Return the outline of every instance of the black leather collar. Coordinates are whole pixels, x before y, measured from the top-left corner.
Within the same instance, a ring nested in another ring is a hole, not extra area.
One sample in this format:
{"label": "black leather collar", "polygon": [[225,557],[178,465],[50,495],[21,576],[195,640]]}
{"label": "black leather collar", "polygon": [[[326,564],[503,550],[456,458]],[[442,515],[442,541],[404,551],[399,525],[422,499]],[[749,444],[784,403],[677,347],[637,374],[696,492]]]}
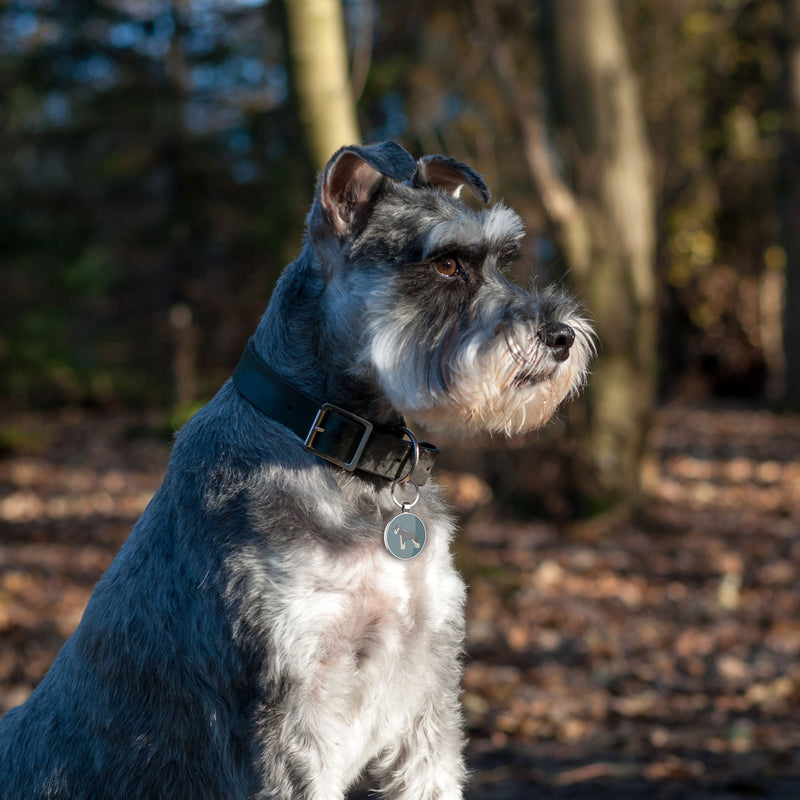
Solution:
{"label": "black leather collar", "polygon": [[[291,430],[300,437],[307,451],[348,471],[356,470],[391,480],[403,478],[409,469],[413,458],[413,444],[404,437],[403,428],[375,424],[344,409],[329,403],[321,403],[291,386],[271,370],[257,353],[251,338],[233,375],[233,382],[242,396],[263,413]],[[411,478],[417,485],[423,485],[427,480],[439,450],[431,444],[419,441],[419,459]]]}

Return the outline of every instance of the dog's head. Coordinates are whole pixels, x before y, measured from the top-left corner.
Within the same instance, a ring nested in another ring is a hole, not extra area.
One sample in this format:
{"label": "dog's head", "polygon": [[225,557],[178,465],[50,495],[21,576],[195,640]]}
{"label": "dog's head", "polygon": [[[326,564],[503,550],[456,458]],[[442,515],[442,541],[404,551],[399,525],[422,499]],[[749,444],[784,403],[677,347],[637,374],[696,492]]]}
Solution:
{"label": "dog's head", "polygon": [[401,414],[433,431],[462,435],[479,431],[516,433],[540,426],[550,418],[561,401],[582,386],[593,347],[593,332],[572,297],[554,289],[526,291],[508,281],[502,274],[519,256],[524,227],[517,214],[501,204],[475,209],[457,199],[465,187],[484,207],[491,195],[481,177],[464,163],[441,156],[429,156],[417,161],[395,143],[374,146],[343,148],[332,158],[320,176],[308,226],[315,262],[326,283],[322,306],[326,328],[353,356],[348,367],[354,379],[374,386]]}

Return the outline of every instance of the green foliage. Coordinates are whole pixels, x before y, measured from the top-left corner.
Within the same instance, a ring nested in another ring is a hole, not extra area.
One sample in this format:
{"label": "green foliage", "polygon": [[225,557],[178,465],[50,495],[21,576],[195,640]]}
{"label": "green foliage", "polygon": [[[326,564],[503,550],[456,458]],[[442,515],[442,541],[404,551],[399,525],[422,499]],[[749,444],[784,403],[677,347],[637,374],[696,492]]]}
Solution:
{"label": "green foliage", "polygon": [[[117,0],[13,0],[0,6],[0,177],[0,398],[24,402],[130,402],[172,405],[175,339],[168,313],[177,302],[190,306],[197,331],[196,382],[201,393],[212,391],[226,375],[263,308],[277,273],[296,253],[313,181],[295,112],[280,3],[238,0],[222,3],[124,3]],[[663,390],[666,395],[700,385],[700,392],[760,394],[764,371],[758,303],[759,277],[778,263],[780,150],[787,120],[780,89],[788,21],[784,5],[774,0],[680,0],[666,4],[637,0],[620,4],[644,100],[657,181]],[[479,12],[489,1],[429,3],[409,0],[383,3],[375,12],[371,67],[358,110],[366,139],[396,138],[417,152],[443,151],[478,164],[499,198],[518,208],[531,230],[517,277],[562,275],[563,263],[530,178],[512,98],[504,92],[491,65],[492,43]],[[529,87],[544,115],[557,113],[560,98],[546,89],[550,32],[540,4],[493,1],[491,6],[521,84]],[[559,168],[572,156],[569,133],[552,139],[552,158]],[[346,2],[353,39],[363,21],[364,6]]]}
{"label": "green foliage", "polygon": [[203,406],[206,400],[194,400],[190,402],[178,405],[171,410],[166,420],[166,428],[169,433],[173,434],[182,428]]}
{"label": "green foliage", "polygon": [[759,279],[780,237],[781,199],[779,189],[784,100],[780,91],[783,66],[783,29],[789,24],[784,5],[777,2],[750,3],[743,0],[686,0],[671,4],[626,3],[629,40],[635,51],[660,182],[661,208],[659,271],[663,280],[662,381],[664,394],[717,393],[758,397],[763,392],[766,368],[759,317]]}
{"label": "green foliage", "polygon": [[19,0],[0,7],[0,140],[5,156],[0,165],[0,223],[4,238],[0,259],[0,371],[0,398],[30,402],[124,402],[169,404],[172,378],[170,309],[177,302],[187,303],[201,322],[199,379],[218,384],[262,311],[276,274],[285,262],[287,237],[298,240],[308,198],[281,188],[296,181],[307,188],[313,178],[305,164],[291,108],[281,34],[273,3],[129,4],[72,0],[56,4]]}

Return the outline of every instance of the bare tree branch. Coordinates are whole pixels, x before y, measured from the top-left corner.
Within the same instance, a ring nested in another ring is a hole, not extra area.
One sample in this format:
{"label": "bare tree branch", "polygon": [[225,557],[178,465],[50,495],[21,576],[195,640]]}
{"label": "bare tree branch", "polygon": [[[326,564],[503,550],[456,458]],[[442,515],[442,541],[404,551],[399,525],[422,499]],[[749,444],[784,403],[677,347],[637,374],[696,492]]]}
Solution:
{"label": "bare tree branch", "polygon": [[558,173],[551,157],[540,94],[536,88],[523,88],[518,79],[511,49],[505,37],[499,34],[493,0],[473,0],[473,6],[490,53],[493,66],[509,102],[516,109],[517,123],[523,138],[524,153],[529,171],[540,195],[546,213],[557,224],[562,225],[574,218],[579,211],[574,195]]}

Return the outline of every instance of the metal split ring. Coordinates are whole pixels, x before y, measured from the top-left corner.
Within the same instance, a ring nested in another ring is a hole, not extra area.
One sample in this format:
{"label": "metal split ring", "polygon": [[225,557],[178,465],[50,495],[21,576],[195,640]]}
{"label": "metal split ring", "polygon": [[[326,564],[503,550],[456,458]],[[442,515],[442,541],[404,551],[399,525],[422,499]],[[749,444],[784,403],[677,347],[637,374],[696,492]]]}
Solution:
{"label": "metal split ring", "polygon": [[[412,432],[406,426],[401,426],[401,430],[410,440],[412,447],[411,463],[408,472],[403,476],[396,478],[391,485],[391,496],[394,503],[405,512],[416,504],[420,495],[420,490],[418,485],[413,481],[412,477],[418,464],[420,451],[418,441]],[[398,486],[404,486],[409,483],[412,485],[415,491],[414,499],[406,503],[396,499],[395,492]]]}
{"label": "metal split ring", "polygon": [[413,449],[412,454],[411,466],[406,475],[395,479],[394,484],[404,485],[411,479],[418,465],[420,450],[418,441],[412,432],[406,426],[400,426],[403,433],[408,436]]}
{"label": "metal split ring", "polygon": [[403,483],[395,479],[391,486],[391,497],[393,502],[404,512],[413,507],[417,502],[419,500],[420,492],[419,486],[412,480],[410,482],[415,491],[415,497],[409,502],[405,502],[398,500],[394,495],[398,485],[404,485],[410,480],[407,477]]}

